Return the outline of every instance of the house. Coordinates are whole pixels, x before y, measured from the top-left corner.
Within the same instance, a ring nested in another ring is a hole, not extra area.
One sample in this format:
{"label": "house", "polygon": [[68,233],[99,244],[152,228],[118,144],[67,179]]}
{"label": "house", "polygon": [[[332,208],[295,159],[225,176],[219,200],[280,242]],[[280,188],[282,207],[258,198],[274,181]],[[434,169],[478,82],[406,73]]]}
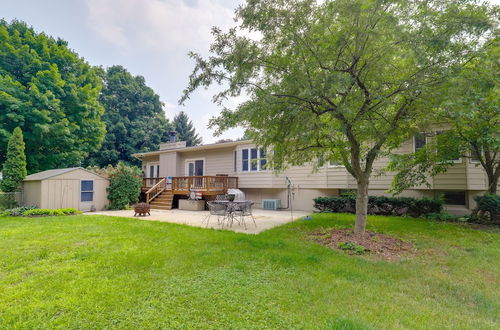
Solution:
{"label": "house", "polygon": [[23,180],[23,205],[34,205],[43,208],[55,209],[60,208],[74,208],[83,211],[103,210],[108,203],[106,188],[110,185],[108,179],[80,167],[49,170],[29,175]]}
{"label": "house", "polygon": [[[268,200],[279,200],[282,208],[291,207],[298,210],[313,211],[313,198],[320,196],[336,196],[344,192],[355,190],[357,186],[355,180],[344,167],[330,163],[315,171],[312,165],[308,165],[292,167],[282,173],[276,174],[266,168],[266,156],[264,150],[259,150],[250,140],[186,147],[186,143],[173,141],[160,145],[160,150],[156,151],[136,154],[137,158],[141,159],[144,178],[143,191],[148,193],[148,201],[153,207],[170,209],[176,197],[188,194],[191,189],[201,191],[205,199],[211,199],[217,194],[223,194],[229,188],[238,188],[246,194],[246,199],[253,200],[257,207],[267,206]],[[468,213],[474,206],[474,197],[485,192],[487,188],[487,179],[484,170],[472,159],[456,159],[453,166],[445,173],[429,179],[431,187],[419,186],[404,191],[400,196],[409,197],[435,197],[439,194],[443,194],[448,212],[460,214]],[[381,158],[376,161],[370,184],[370,195],[390,195],[387,191],[391,185],[395,173],[386,173],[377,177],[377,170],[383,169],[389,160],[385,158]],[[413,152],[427,143],[427,138],[422,135],[417,135],[400,146],[398,152],[403,153]]]}

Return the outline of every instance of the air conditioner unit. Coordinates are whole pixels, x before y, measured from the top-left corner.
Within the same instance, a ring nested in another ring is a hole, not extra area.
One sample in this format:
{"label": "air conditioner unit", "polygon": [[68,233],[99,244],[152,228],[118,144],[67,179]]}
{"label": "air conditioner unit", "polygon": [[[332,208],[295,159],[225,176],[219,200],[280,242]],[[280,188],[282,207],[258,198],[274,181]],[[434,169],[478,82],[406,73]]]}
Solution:
{"label": "air conditioner unit", "polygon": [[281,206],[281,200],[277,199],[265,199],[263,200],[262,201],[262,207],[263,209],[274,210],[278,210]]}

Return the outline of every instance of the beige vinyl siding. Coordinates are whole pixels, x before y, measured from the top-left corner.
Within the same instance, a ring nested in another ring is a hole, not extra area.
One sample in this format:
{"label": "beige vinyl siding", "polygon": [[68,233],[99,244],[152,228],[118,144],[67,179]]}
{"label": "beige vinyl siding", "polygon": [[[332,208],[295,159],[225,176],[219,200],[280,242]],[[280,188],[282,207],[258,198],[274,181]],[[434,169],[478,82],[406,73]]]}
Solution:
{"label": "beige vinyl siding", "polygon": [[[286,196],[283,195],[287,186],[286,177],[290,178],[295,190],[295,198],[304,199],[308,210],[310,206],[310,195],[336,195],[340,189],[357,189],[357,182],[347,171],[344,167],[331,167],[327,165],[315,171],[312,165],[294,166],[281,173],[276,174],[269,170],[261,171],[242,171],[242,150],[255,148],[254,144],[243,142],[244,144],[216,147],[210,145],[205,149],[193,151],[183,151],[183,149],[162,153],[160,157],[160,171],[161,175],[186,176],[186,160],[205,159],[205,175],[225,174],[238,177],[239,187],[253,196],[257,200],[274,197],[285,201]],[[470,164],[468,160],[462,160],[462,162],[451,166],[448,171],[428,180],[431,186],[421,185],[404,191],[400,196],[417,197],[425,196],[430,197],[434,196],[434,190],[474,190],[476,194],[487,189],[487,183],[486,176],[482,167]],[[375,161],[373,173],[370,180],[370,194],[379,195],[390,195],[387,191],[391,186],[395,173],[382,171],[388,164],[389,158],[383,157]],[[402,154],[414,152],[414,139],[412,138],[404,142],[395,152]],[[236,173],[233,169],[233,151],[237,152]],[[144,157],[143,162],[152,161],[150,157]],[[441,126],[434,130],[442,130],[447,127]]]}
{"label": "beige vinyl siding", "polygon": [[479,190],[486,189],[488,182],[486,173],[481,165],[482,164],[470,163],[468,158],[467,160],[465,160],[467,164],[466,168],[467,176],[467,189],[472,190]]}
{"label": "beige vinyl siding", "polygon": [[178,153],[177,170],[178,176],[186,176],[186,161],[191,160],[204,159],[204,164],[205,170],[204,175],[209,176],[214,176],[218,174],[227,174],[230,176],[234,175],[232,163],[233,159],[232,156],[233,148],[226,148],[222,149],[218,149],[202,151],[186,152]]}
{"label": "beige vinyl siding", "polygon": [[327,188],[328,181],[327,180],[327,168],[321,168],[315,171],[313,165],[306,165],[304,166],[294,166],[288,169],[282,174],[278,175],[273,181],[273,185],[280,185],[286,186],[285,176],[291,180],[292,184],[300,188]]}
{"label": "beige vinyl siding", "polygon": [[349,178],[353,178],[352,177],[349,172],[344,168],[346,167],[330,167],[328,168],[327,169],[327,184],[328,188],[345,189],[349,188],[348,187]]}
{"label": "beige vinyl siding", "polygon": [[[293,191],[293,196],[291,199],[291,204],[289,210],[295,210],[312,211],[314,210],[313,199],[319,196],[338,196],[338,189],[321,189],[299,188],[295,188]],[[245,199],[253,201],[256,208],[262,208],[262,200],[267,199],[280,199],[282,208],[286,208],[287,204],[288,193],[287,189],[275,188],[264,189],[254,188],[244,188],[240,189],[245,193]]]}
{"label": "beige vinyl siding", "polygon": [[160,155],[159,158],[160,167],[159,174],[160,172],[160,177],[175,176],[179,176],[178,171],[177,165],[178,159],[178,153],[176,152],[168,152],[170,153],[165,153]]}
{"label": "beige vinyl siding", "polygon": [[29,206],[36,206],[40,207],[41,203],[41,181],[28,181],[23,183],[23,197],[24,205]]}
{"label": "beige vinyl siding", "polygon": [[433,184],[433,189],[442,190],[467,190],[467,180],[466,167],[462,159],[462,163],[452,165],[445,173],[436,175],[432,180]]}

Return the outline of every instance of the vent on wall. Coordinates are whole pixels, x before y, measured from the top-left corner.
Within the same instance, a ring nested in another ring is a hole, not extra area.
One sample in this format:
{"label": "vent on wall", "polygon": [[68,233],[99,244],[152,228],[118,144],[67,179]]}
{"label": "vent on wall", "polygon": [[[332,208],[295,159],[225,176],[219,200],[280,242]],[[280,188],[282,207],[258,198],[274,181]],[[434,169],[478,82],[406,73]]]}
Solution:
{"label": "vent on wall", "polygon": [[263,200],[262,201],[262,207],[263,209],[274,210],[278,210],[281,206],[281,200],[277,199],[265,199]]}

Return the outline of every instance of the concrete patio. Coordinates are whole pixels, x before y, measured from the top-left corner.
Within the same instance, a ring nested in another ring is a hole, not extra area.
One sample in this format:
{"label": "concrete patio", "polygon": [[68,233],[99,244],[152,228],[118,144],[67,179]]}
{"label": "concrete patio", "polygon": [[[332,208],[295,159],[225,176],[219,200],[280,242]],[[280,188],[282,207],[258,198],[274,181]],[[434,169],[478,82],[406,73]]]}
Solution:
{"label": "concrete patio", "polygon": [[[217,222],[217,216],[211,216],[209,223],[208,228],[218,229],[225,229],[237,232],[251,234],[257,234],[261,232],[292,221],[298,218],[308,215],[309,213],[302,211],[293,211],[293,214],[288,210],[279,211],[254,209],[253,214],[258,228],[256,228],[250,216],[245,218],[247,229],[235,221],[231,227],[224,226],[223,228]],[[170,210],[151,210],[151,216],[140,216],[134,217],[134,210],[104,211],[85,213],[88,215],[103,215],[132,218],[140,220],[145,220],[167,222],[188,225],[198,227],[206,227],[206,222],[202,223],[202,220],[210,213],[207,211],[188,211],[176,209]]]}

